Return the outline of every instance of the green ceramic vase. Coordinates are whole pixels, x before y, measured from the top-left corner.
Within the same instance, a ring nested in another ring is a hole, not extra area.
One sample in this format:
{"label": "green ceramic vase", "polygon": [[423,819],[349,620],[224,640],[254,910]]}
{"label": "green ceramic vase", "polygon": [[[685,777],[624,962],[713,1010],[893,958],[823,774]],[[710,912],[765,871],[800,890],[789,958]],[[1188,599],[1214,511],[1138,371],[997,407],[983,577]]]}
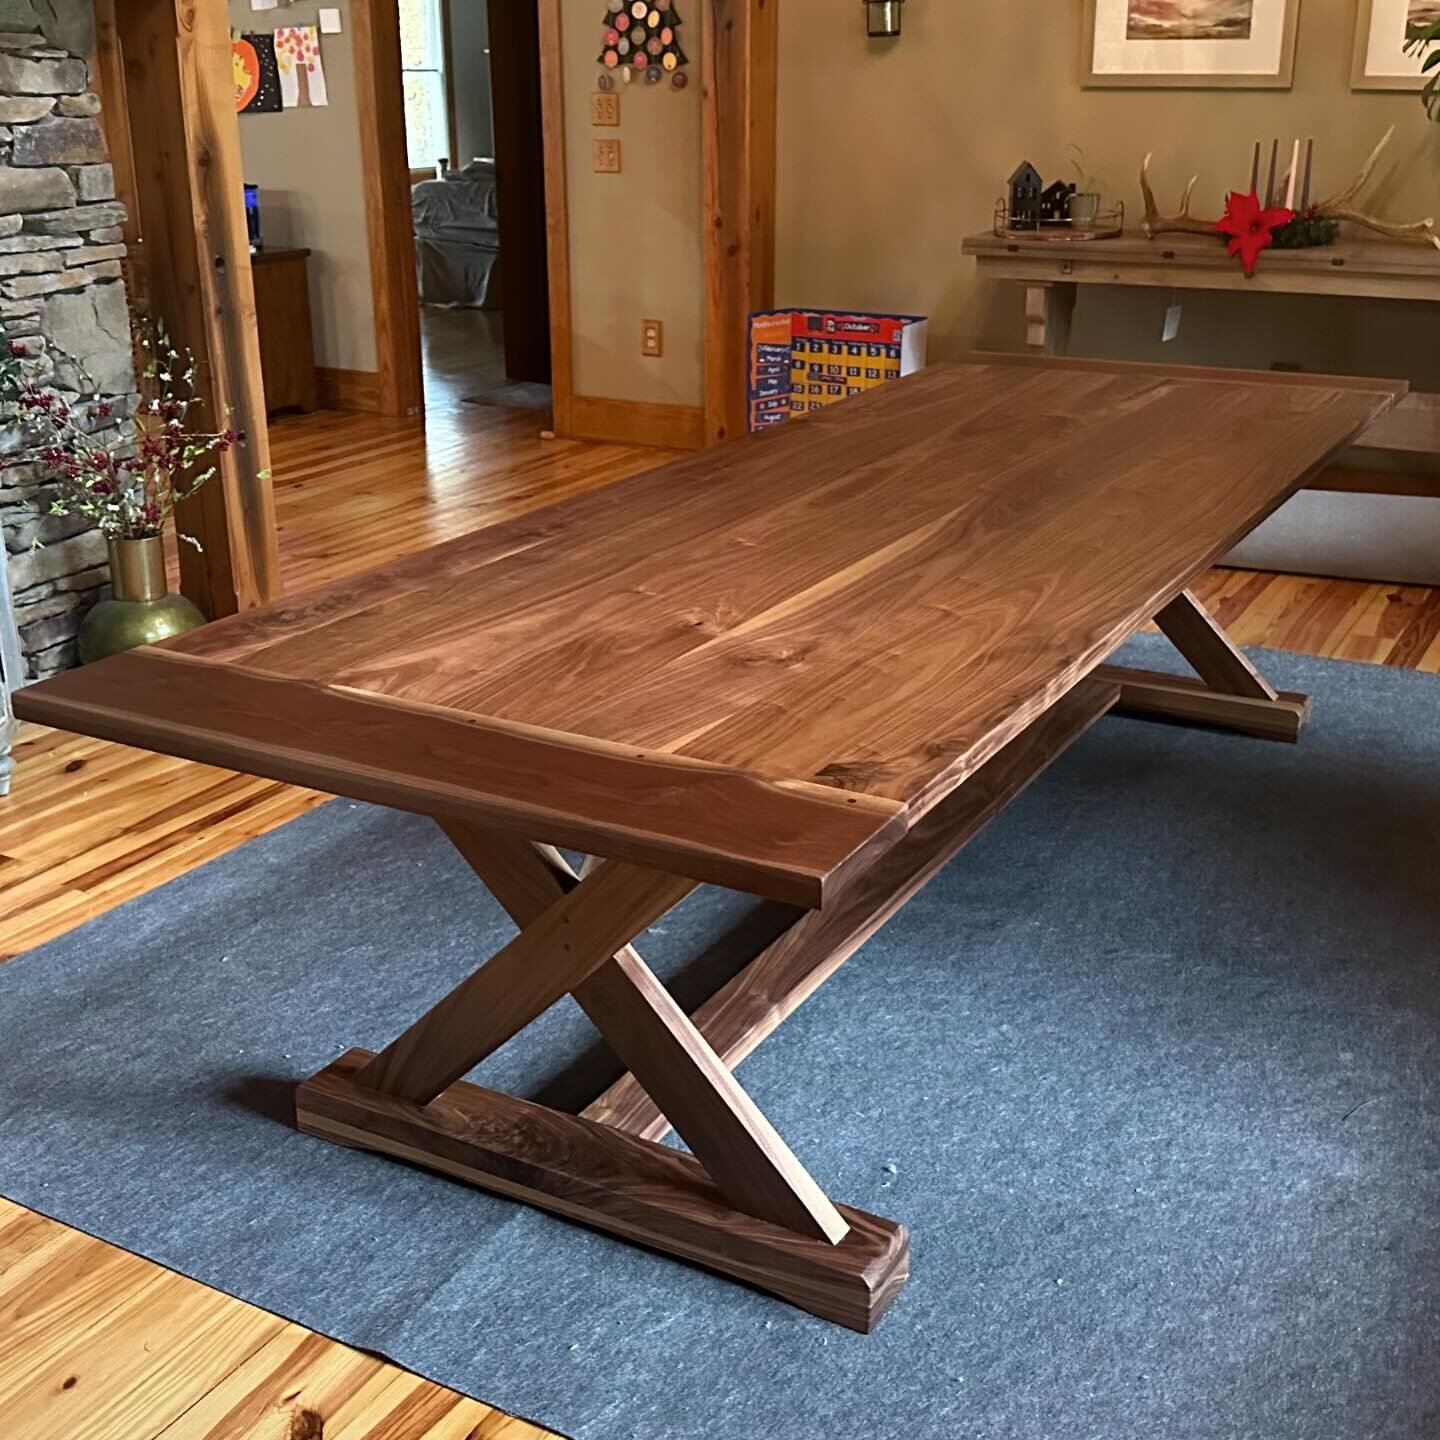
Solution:
{"label": "green ceramic vase", "polygon": [[189,631],[205,623],[203,614],[190,600],[167,591],[162,538],[156,536],[139,539],[112,539],[107,541],[113,598],[97,603],[83,620],[78,639],[79,659],[84,664]]}

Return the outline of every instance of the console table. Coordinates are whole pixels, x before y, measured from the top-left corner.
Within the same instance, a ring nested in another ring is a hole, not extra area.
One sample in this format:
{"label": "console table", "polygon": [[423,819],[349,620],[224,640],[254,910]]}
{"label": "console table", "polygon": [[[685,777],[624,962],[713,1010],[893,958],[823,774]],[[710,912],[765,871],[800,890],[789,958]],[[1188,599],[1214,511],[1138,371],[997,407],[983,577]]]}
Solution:
{"label": "console table", "polygon": [[[1015,282],[1023,287],[1028,345],[1036,353],[1061,356],[1069,352],[1072,317],[1080,286],[1253,292],[1440,303],[1440,252],[1426,246],[1381,240],[1349,240],[1331,247],[1266,251],[1250,279],[1217,238],[1176,234],[1149,240],[1140,231],[1109,239],[1060,241],[1015,239],[988,232],[968,236],[962,244],[982,278]],[[1391,412],[1376,422],[1336,466],[1325,468],[1281,514],[1268,522],[1230,559],[1257,567],[1416,583],[1440,583],[1440,469],[1431,458],[1418,466],[1412,457],[1440,457],[1440,394],[1411,393]]]}
{"label": "console table", "polygon": [[[1064,242],[1007,238],[987,232],[966,237],[962,253],[974,257],[981,278],[1019,282],[1024,286],[1028,345],[1036,352],[1054,355],[1068,354],[1073,312],[1080,285],[1235,291],[1340,297],[1440,302],[1440,253],[1429,247],[1380,240],[1354,241],[1306,250],[1268,250],[1250,279],[1218,240],[1201,236],[1167,235],[1151,241],[1139,233],[1108,239]],[[1365,434],[1357,449],[1440,455],[1440,395],[1413,393]],[[1320,482],[1324,488],[1362,488],[1371,493],[1440,495],[1440,477],[1370,475],[1346,482],[1347,471],[1328,471]]]}

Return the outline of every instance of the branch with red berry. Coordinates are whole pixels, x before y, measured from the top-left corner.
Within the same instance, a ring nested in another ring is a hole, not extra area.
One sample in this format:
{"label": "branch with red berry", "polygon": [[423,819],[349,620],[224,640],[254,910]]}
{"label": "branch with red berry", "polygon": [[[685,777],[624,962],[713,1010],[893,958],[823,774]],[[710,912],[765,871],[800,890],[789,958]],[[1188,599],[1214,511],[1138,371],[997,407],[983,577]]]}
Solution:
{"label": "branch with red berry", "polygon": [[[141,318],[133,327],[140,395],[135,408],[101,396],[89,382],[91,397],[72,397],[43,384],[44,364],[23,342],[12,342],[0,355],[0,402],[20,427],[27,443],[3,459],[4,467],[35,466],[41,470],[45,513],[57,516],[79,515],[89,518],[107,539],[139,539],[159,535],[179,504],[217,476],[216,458],[237,444],[235,430],[204,431],[192,427],[190,412],[204,402],[196,395],[194,355],[173,345],[163,325]],[[83,368],[71,356],[62,356],[85,380]],[[199,541],[177,529],[178,537],[199,548]]]}

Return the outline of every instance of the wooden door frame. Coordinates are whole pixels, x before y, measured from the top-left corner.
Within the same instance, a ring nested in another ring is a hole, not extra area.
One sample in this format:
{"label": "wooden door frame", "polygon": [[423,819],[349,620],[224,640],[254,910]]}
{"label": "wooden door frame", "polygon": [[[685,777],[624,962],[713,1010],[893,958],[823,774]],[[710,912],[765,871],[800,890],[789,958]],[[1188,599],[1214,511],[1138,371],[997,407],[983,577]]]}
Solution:
{"label": "wooden door frame", "polygon": [[221,8],[185,0],[95,0],[96,38],[90,81],[99,94],[117,194],[126,205],[127,279],[132,309],[164,321],[174,342],[195,355],[196,392],[211,423],[236,429],[241,441],[218,459],[215,479],[179,508],[178,523],[200,546],[179,545],[181,588],[211,620],[266,602],[280,594],[276,527],[269,471],[269,445],[231,71],[229,22]]}
{"label": "wooden door frame", "polygon": [[[561,0],[535,0],[539,12],[552,379],[553,426],[557,433],[687,448],[745,433],[747,401],[745,380],[749,314],[774,305],[778,0],[702,0],[702,117],[705,394],[702,408],[608,400],[575,394]],[[383,161],[382,141],[403,151],[403,106],[399,87],[398,0],[355,0],[356,24],[369,38],[356,52],[367,182],[366,198],[379,356],[396,364],[380,336],[401,337],[405,320],[414,320],[418,360],[418,312],[407,197],[395,195],[408,172],[401,163]],[[410,377],[392,371],[388,382],[382,370],[381,392],[410,384]],[[418,369],[404,402],[419,394]],[[385,222],[402,215],[404,228]],[[377,66],[391,67],[388,80]]]}
{"label": "wooden door frame", "polygon": [[[377,408],[390,415],[423,414],[424,398],[420,346],[420,316],[405,140],[397,0],[352,0],[352,22],[355,32],[355,63],[376,340],[378,387]],[[551,314],[552,391],[555,430],[563,434],[571,430],[573,397],[570,319],[570,282],[560,38],[560,0],[535,0],[539,7],[547,244]]]}
{"label": "wooden door frame", "polygon": [[710,446],[746,432],[748,419],[749,316],[774,307],[778,45],[778,0],[703,0],[702,108],[704,273],[705,277],[705,443]]}
{"label": "wooden door frame", "polygon": [[351,12],[363,187],[370,263],[376,361],[375,411],[391,417],[414,417],[424,414],[419,301],[403,112],[403,89],[397,0],[352,0]]}

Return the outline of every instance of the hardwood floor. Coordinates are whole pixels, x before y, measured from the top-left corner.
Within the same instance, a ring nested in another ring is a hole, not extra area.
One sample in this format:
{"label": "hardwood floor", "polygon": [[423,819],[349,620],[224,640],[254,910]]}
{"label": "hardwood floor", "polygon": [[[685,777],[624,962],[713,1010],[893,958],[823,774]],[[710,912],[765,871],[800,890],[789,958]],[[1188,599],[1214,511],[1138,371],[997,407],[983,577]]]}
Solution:
{"label": "hardwood floor", "polygon": [[425,375],[426,410],[429,414],[464,403],[467,398],[511,384],[505,372],[502,318],[499,311],[421,306],[421,328]]}
{"label": "hardwood floor", "polygon": [[0,1432],[9,1440],[453,1440],[545,1440],[550,1433],[411,1375],[374,1356],[356,1351],[0,1198]]}
{"label": "hardwood floor", "polygon": [[[15,1440],[321,1440],[522,1440],[547,1433],[13,1205],[0,1200],[0,1435]],[[665,452],[539,439],[543,415],[466,404],[432,410],[429,426],[324,412],[280,421],[272,429],[283,575],[298,590],[653,466]],[[25,951],[310,809],[323,796],[30,726],[21,728],[13,796],[0,803],[0,960]],[[1440,673],[1440,590],[1217,570],[1195,589],[1239,641]]]}

